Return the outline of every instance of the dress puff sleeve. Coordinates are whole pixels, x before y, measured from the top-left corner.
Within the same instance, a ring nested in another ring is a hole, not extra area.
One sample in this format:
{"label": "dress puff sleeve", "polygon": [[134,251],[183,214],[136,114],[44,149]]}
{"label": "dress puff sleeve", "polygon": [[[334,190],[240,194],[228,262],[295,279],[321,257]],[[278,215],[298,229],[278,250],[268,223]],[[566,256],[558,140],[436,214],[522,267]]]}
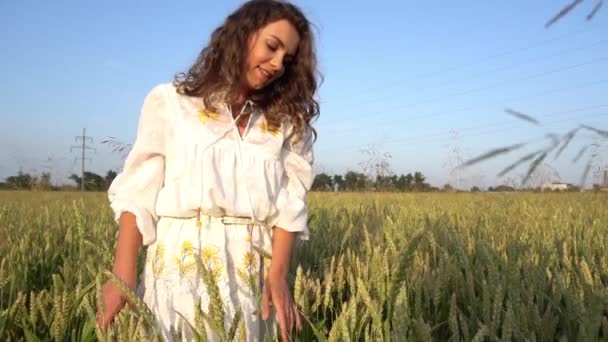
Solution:
{"label": "dress puff sleeve", "polygon": [[302,137],[298,137],[292,134],[284,142],[280,158],[284,169],[284,173],[281,181],[281,185],[276,200],[277,212],[269,221],[271,227],[279,227],[287,231],[298,233],[298,237],[302,240],[308,240],[310,235],[309,229],[307,223],[308,212],[307,207],[307,194],[312,185],[314,177],[313,165],[314,161],[314,152],[313,148],[314,138],[312,133],[312,129],[309,128]]}
{"label": "dress puff sleeve", "polygon": [[157,217],[155,207],[157,195],[164,181],[165,165],[165,146],[167,131],[167,111],[165,98],[162,86],[158,85],[150,91],[145,98],[141,109],[135,142],[126,159],[123,169],[117,176],[109,187],[108,194],[110,205],[114,213],[116,223],[123,212],[129,212],[135,215],[137,227],[142,236],[142,242],[144,246],[153,243],[156,237],[156,227]]}

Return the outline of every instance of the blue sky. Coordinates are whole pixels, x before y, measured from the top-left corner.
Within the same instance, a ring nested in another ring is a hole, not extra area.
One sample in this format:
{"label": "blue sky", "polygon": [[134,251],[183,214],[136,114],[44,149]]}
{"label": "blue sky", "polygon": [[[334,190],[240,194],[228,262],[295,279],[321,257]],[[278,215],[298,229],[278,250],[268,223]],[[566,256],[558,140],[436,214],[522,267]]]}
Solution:
{"label": "blue sky", "polygon": [[[542,136],[548,132],[562,133],[581,122],[605,128],[608,122],[608,12],[602,9],[591,23],[583,19],[593,4],[586,2],[547,31],[543,24],[568,1],[530,1],[488,2],[467,0],[456,2],[370,1],[296,1],[317,27],[317,48],[324,81],[320,89],[321,116],[315,125],[320,136],[315,147],[317,171],[336,173],[359,169],[366,157],[360,150],[371,147],[382,153],[389,153],[392,170],[397,173],[420,171],[437,187],[455,179],[451,169],[457,159],[475,156],[491,148],[531,140],[536,141],[530,150],[543,146]],[[0,2],[1,41],[0,68],[0,179],[16,173],[20,168],[27,172],[51,171],[57,181],[79,170],[78,152],[69,150],[85,126],[95,149],[85,167],[99,173],[122,167],[122,159],[100,142],[110,136],[132,143],[143,96],[157,83],[170,81],[175,73],[186,70],[215,28],[241,1],[53,1],[5,0]],[[516,154],[461,171],[459,184],[466,187],[474,183],[496,184],[495,174],[522,154]],[[560,160],[547,162],[565,181],[578,183],[584,163],[573,165],[570,161],[580,146],[592,137],[587,133],[578,138]],[[506,107],[537,117],[544,125],[539,128],[505,114]],[[598,162],[608,163],[606,148],[600,149],[604,158]],[[514,177],[526,171],[519,169],[510,175]]]}

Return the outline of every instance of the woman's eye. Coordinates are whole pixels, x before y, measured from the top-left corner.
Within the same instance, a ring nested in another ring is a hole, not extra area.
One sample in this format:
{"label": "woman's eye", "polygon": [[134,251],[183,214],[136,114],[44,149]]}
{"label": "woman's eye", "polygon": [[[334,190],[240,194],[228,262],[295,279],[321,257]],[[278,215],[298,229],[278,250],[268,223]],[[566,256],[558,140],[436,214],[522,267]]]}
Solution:
{"label": "woman's eye", "polygon": [[271,51],[275,51],[277,50],[277,46],[271,44],[267,44],[267,46]]}

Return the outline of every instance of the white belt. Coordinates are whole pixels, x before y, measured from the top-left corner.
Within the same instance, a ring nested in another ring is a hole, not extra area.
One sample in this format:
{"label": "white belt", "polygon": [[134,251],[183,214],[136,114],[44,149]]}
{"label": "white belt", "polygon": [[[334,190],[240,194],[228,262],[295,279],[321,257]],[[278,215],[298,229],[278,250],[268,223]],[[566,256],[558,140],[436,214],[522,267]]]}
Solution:
{"label": "white belt", "polygon": [[220,223],[226,225],[253,225],[264,226],[268,225],[264,222],[260,222],[256,221],[250,217],[234,216],[225,215],[223,216],[212,216],[206,215],[201,213],[200,207],[196,212],[196,225],[200,228],[203,222],[208,223]]}
{"label": "white belt", "polygon": [[267,225],[262,222],[257,222],[253,221],[250,217],[224,216],[212,216],[202,215],[199,217],[197,217],[197,222],[216,223],[221,223],[225,225]]}

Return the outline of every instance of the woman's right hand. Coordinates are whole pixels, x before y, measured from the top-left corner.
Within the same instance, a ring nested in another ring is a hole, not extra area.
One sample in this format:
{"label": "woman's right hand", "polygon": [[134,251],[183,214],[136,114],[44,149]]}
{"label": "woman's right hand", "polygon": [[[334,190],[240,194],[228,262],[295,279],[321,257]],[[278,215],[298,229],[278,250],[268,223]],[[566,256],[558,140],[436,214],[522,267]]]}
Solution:
{"label": "woman's right hand", "polygon": [[120,311],[126,303],[126,300],[121,290],[109,279],[102,287],[102,293],[104,308],[104,312],[97,312],[97,323],[104,331],[110,323]]}
{"label": "woman's right hand", "polygon": [[[136,225],[136,219],[135,215],[129,212],[123,212],[120,217],[119,222],[119,231],[114,264],[113,271],[116,276],[124,281],[128,288],[134,290],[136,286],[136,274],[137,256],[142,243],[142,237]],[[97,322],[104,330],[120,311],[126,302],[126,297],[118,287],[109,279],[102,287],[102,292],[103,302],[105,310],[97,313]]]}

